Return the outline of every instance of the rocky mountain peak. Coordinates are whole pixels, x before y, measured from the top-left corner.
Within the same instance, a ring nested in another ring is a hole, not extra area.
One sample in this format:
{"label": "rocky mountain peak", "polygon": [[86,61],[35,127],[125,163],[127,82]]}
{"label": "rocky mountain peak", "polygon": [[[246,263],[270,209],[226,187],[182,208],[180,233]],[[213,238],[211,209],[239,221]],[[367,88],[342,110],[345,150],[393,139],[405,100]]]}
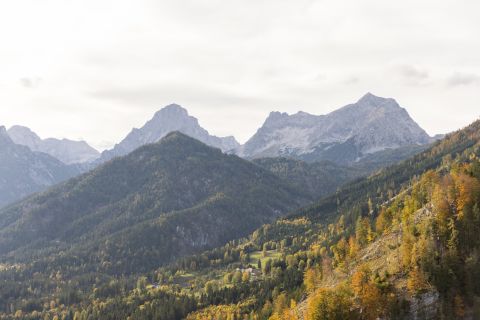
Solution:
{"label": "rocky mountain peak", "polygon": [[41,139],[37,134],[27,127],[16,125],[8,129],[8,134],[15,144],[26,146],[33,151],[46,153],[52,156],[66,164],[83,163],[91,161],[99,157],[99,152],[90,146],[84,141],[75,141],[63,138],[64,139],[57,139],[53,138]]}
{"label": "rocky mountain peak", "polygon": [[26,146],[17,144],[12,140],[8,132],[4,126],[0,126],[0,207],[11,203],[35,192],[41,191],[48,187],[65,180],[80,173],[80,169],[75,166],[68,166],[57,159],[45,153],[35,152]]}
{"label": "rocky mountain peak", "polygon": [[38,151],[39,145],[41,142],[41,138],[29,128],[22,126],[16,125],[8,129],[8,134],[13,141],[17,144],[19,144],[27,146],[34,151]]}
{"label": "rocky mountain peak", "polygon": [[5,144],[11,144],[13,143],[9,136],[5,127],[6,126],[0,126],[0,143]]}
{"label": "rocky mountain peak", "polygon": [[386,100],[388,100],[388,99],[381,97],[375,95],[369,92],[368,92],[358,100],[358,103],[369,104],[374,105],[380,103],[381,103]]}
{"label": "rocky mountain peak", "polygon": [[153,118],[154,119],[159,119],[163,117],[176,117],[180,118],[184,117],[185,118],[189,117],[188,111],[180,105],[174,103],[169,105],[168,105],[156,112]]}
{"label": "rocky mountain peak", "polygon": [[39,138],[40,139],[38,135],[31,130],[30,128],[23,126],[17,125],[15,125],[8,129],[9,134],[19,134],[28,135]]}
{"label": "rocky mountain peak", "polygon": [[302,111],[298,111],[297,113],[292,116],[303,117],[307,117],[312,116],[312,115],[306,112]]}
{"label": "rocky mountain peak", "polygon": [[265,121],[264,124],[264,126],[268,127],[269,126],[274,126],[278,124],[278,123],[287,119],[288,119],[289,115],[288,114],[284,112],[284,113],[276,111],[272,111],[268,116]]}
{"label": "rocky mountain peak", "polygon": [[[189,115],[188,110],[177,104],[170,104],[156,112],[151,120],[150,120],[139,130],[145,133],[148,131],[153,131],[157,132],[154,136],[152,141],[148,142],[155,142],[165,135],[165,132],[168,133],[177,129],[186,128],[200,127],[198,121],[195,117]],[[156,137],[159,136],[160,138]]]}
{"label": "rocky mountain peak", "polygon": [[357,101],[358,102],[352,105],[358,108],[364,108],[372,110],[375,109],[382,108],[398,109],[402,109],[395,99],[389,98],[385,98],[377,96],[369,92],[366,94]]}
{"label": "rocky mountain peak", "polygon": [[344,164],[353,162],[372,153],[404,146],[424,144],[430,142],[430,136],[412,120],[407,111],[398,104],[394,99],[379,97],[371,93],[367,93],[356,102],[343,107],[326,115],[313,115],[302,111],[292,115],[286,113],[272,112],[263,125],[257,132],[245,145],[238,149],[238,154],[248,158],[284,156],[314,161],[321,160],[339,161]]}
{"label": "rocky mountain peak", "polygon": [[299,127],[310,126],[319,120],[317,119],[323,117],[314,115],[301,111],[291,115],[285,112],[280,112],[276,111],[270,113],[265,122],[262,128],[277,128],[277,129],[286,127],[287,126],[301,126]]}
{"label": "rocky mountain peak", "polygon": [[232,137],[218,137],[210,135],[208,131],[201,127],[197,119],[189,114],[186,109],[177,104],[170,104],[155,113],[152,119],[148,121],[140,128],[134,129],[119,143],[111,150],[105,151],[99,161],[104,162],[114,157],[123,156],[144,145],[157,142],[171,132],[177,131],[196,139],[206,144],[220,149],[225,152],[230,151],[238,147],[239,143]]}

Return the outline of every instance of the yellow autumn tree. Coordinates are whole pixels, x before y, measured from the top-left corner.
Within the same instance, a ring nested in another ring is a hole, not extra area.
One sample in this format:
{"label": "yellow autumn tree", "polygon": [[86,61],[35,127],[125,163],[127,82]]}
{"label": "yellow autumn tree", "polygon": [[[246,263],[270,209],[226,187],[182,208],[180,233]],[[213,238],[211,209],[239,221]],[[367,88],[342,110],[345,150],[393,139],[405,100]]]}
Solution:
{"label": "yellow autumn tree", "polygon": [[428,283],[422,271],[417,267],[410,271],[409,273],[407,281],[407,288],[409,292],[411,295],[415,295],[424,290],[428,288]]}
{"label": "yellow autumn tree", "polygon": [[360,249],[357,241],[356,240],[354,236],[351,236],[349,239],[348,243],[349,245],[349,257],[352,258],[356,256],[359,250]]}
{"label": "yellow autumn tree", "polygon": [[352,319],[354,314],[352,302],[348,291],[343,288],[338,287],[330,289],[323,288],[318,290],[309,298],[306,313],[306,320],[315,320],[346,319]]}
{"label": "yellow autumn tree", "polygon": [[304,275],[304,282],[306,290],[309,293],[313,292],[317,287],[321,281],[322,280],[322,276],[321,272],[317,266],[307,269],[307,270]]}
{"label": "yellow autumn tree", "polygon": [[372,320],[379,318],[383,314],[385,310],[385,298],[382,294],[381,290],[371,281],[371,272],[368,266],[361,266],[353,275],[351,279],[351,287],[355,296],[360,304],[362,309],[362,313],[365,319]]}

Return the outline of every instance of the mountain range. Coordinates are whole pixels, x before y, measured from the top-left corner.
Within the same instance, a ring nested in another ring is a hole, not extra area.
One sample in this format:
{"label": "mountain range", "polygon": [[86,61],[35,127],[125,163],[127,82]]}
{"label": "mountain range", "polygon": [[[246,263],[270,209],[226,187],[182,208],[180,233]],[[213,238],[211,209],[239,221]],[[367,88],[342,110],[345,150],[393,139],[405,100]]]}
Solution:
{"label": "mountain range", "polygon": [[12,140],[8,134],[5,127],[1,126],[0,129],[0,207],[39,191],[72,177],[80,173],[79,167],[73,166],[68,166],[57,159],[45,153],[31,151],[28,147],[16,144]]}
{"label": "mountain range", "polygon": [[[430,138],[410,117],[405,109],[401,108],[395,100],[377,97],[369,93],[356,102],[324,116],[317,116],[302,112],[292,115],[276,112],[272,112],[263,125],[251,139],[241,146],[233,137],[220,138],[211,135],[199,125],[198,120],[188,114],[187,110],[176,104],[170,105],[160,110],[140,129],[134,129],[119,143],[115,147],[100,154],[85,142],[51,138],[42,139],[29,128],[18,126],[11,127],[7,133],[13,143],[27,147],[39,157],[38,153],[44,153],[64,163],[49,167],[49,179],[43,178],[40,183],[7,173],[19,170],[25,172],[38,172],[36,162],[24,162],[21,170],[18,162],[16,169],[8,170],[9,162],[0,163],[6,170],[5,176],[0,175],[0,186],[7,189],[14,185],[10,190],[17,190],[6,195],[0,205],[5,205],[35,192],[40,191],[65,179],[89,170],[113,158],[125,155],[144,145],[157,142],[172,131],[179,131],[208,145],[219,149],[224,152],[236,154],[247,159],[273,158],[277,157],[294,160],[306,161],[310,163],[321,162],[323,173],[329,166],[332,171],[328,176],[333,177],[340,170],[349,178],[357,177],[407,158],[425,149],[429,143],[441,137]],[[317,189],[319,195],[339,185],[326,183],[327,179],[320,184],[326,188]],[[334,162],[338,167],[334,169],[324,161]],[[355,168],[356,173],[352,175],[346,167]],[[337,179],[340,184],[349,180]],[[308,167],[318,173],[322,176],[316,168]],[[43,176],[39,172],[32,176]],[[292,169],[291,162],[287,167]]]}
{"label": "mountain range", "polygon": [[112,149],[103,152],[99,162],[110,160],[114,157],[125,155],[143,145],[157,142],[169,133],[175,131],[179,131],[200,141],[206,144],[220,149],[225,152],[233,150],[240,145],[233,136],[220,138],[215,136],[210,135],[207,131],[200,126],[197,119],[189,115],[187,110],[176,104],[171,104],[161,109],[140,129],[135,128],[119,143]]}
{"label": "mountain range", "polygon": [[51,138],[43,140],[27,127],[15,126],[8,130],[8,134],[15,143],[29,147],[33,151],[44,152],[67,164],[82,163],[98,164],[119,156],[123,156],[144,145],[157,142],[170,132],[179,131],[206,144],[220,149],[224,152],[234,153],[248,159],[279,157],[293,158],[311,162],[327,160],[344,165],[353,165],[375,154],[385,153],[400,148],[418,151],[418,146],[424,146],[443,137],[441,134],[431,138],[394,99],[380,97],[368,93],[358,101],[325,115],[314,115],[301,111],[292,115],[272,111],[262,126],[244,145],[240,145],[233,136],[220,138],[209,134],[207,130],[201,127],[197,119],[189,115],[187,110],[176,104],[169,105],[156,112],[152,119],[139,129],[135,128],[120,142],[111,149],[104,151],[101,155],[84,141],[61,140]]}
{"label": "mountain range", "polygon": [[30,129],[26,127],[17,125],[8,129],[8,134],[14,143],[26,146],[33,151],[46,153],[56,158],[66,164],[74,164],[90,162],[96,159],[100,156],[99,152],[90,146],[84,141],[75,141],[67,139],[62,139],[48,138],[43,140],[35,133]]}
{"label": "mountain range", "polygon": [[353,179],[356,168],[346,172],[331,163],[311,163],[289,158],[266,158],[249,161],[209,146],[179,132],[170,133],[158,142],[141,147],[126,156],[117,157],[84,174],[1,210],[0,220],[0,313],[5,318],[41,319],[55,316],[67,319],[214,319],[237,318],[278,319],[342,319],[477,319],[480,290],[479,235],[475,230],[480,223],[480,124],[479,120],[467,128],[451,134],[410,158],[337,188],[328,187],[330,196],[316,195],[314,190],[330,183],[329,171],[341,179]]}
{"label": "mountain range", "polygon": [[302,112],[291,115],[286,113],[272,112],[258,131],[246,144],[237,149],[238,155],[248,158],[276,157],[280,156],[289,157],[310,161],[328,160],[343,164],[351,164],[360,161],[369,155],[386,150],[409,146],[426,145],[434,140],[410,118],[406,110],[393,99],[382,98],[368,93],[357,102],[346,106],[326,115],[317,116]]}
{"label": "mountain range", "polygon": [[[0,319],[163,319],[251,319],[274,320],[355,319],[477,319],[480,315],[480,234],[477,229],[480,223],[480,120],[437,141],[425,133],[395,101],[367,94],[357,102],[324,116],[272,114],[255,136],[243,146],[210,136],[186,110],[174,104],[162,109],[142,129],[136,129],[112,150],[89,164],[93,168],[82,173],[87,164],[67,164],[46,153],[15,143],[4,127],[0,128],[0,174],[3,194],[11,197],[56,185],[0,209]],[[168,122],[182,124],[185,132],[158,129]],[[24,128],[15,128],[23,138],[33,135]],[[39,189],[29,191],[28,186],[36,183]],[[19,188],[9,190],[9,183]]]}
{"label": "mountain range", "polygon": [[[301,111],[293,115],[272,111],[258,132],[242,146],[233,137],[219,138],[211,135],[199,125],[198,120],[188,114],[187,110],[176,104],[169,105],[159,111],[141,128],[132,130],[127,137],[110,150],[104,151],[98,162],[102,162],[117,156],[124,155],[145,144],[156,142],[171,131],[179,131],[211,146],[216,147],[225,152],[233,153],[248,159],[279,157],[293,158],[311,162],[327,160],[343,165],[350,166],[373,160],[371,156],[377,154],[386,161],[378,166],[395,162],[399,159],[390,152],[402,147],[402,153],[407,157],[414,154],[430,143],[442,137],[441,136],[431,137],[424,131],[394,99],[379,97],[367,92],[358,102],[346,106],[326,115],[317,116]],[[388,159],[389,153],[394,158]]]}

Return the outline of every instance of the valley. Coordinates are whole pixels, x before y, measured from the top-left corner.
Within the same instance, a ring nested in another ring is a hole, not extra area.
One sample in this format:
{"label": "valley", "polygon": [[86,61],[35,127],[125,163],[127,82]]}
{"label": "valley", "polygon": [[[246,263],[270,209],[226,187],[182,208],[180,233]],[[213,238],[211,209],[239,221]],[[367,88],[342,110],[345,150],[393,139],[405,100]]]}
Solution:
{"label": "valley", "polygon": [[384,150],[354,163],[336,163],[327,160],[307,161],[292,156],[246,159],[206,144],[179,131],[171,132],[124,155],[100,162],[75,177],[0,210],[0,319],[226,319],[394,319],[476,317],[479,309],[476,249],[480,244],[478,237],[480,190],[480,128],[478,121],[431,144]]}

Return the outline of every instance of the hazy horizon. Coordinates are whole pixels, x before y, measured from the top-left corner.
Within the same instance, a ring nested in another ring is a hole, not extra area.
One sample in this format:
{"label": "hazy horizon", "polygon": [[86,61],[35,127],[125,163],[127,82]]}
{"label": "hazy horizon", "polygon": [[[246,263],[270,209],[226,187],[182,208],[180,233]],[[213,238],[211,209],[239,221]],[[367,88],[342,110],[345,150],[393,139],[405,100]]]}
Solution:
{"label": "hazy horizon", "polygon": [[[144,122],[138,125],[131,128],[125,128],[125,132],[124,136],[117,141],[115,141],[110,144],[103,146],[97,146],[81,138],[77,139],[71,139],[68,137],[58,137],[42,136],[37,133],[34,128],[28,128],[38,135],[43,139],[50,138],[66,139],[75,140],[80,140],[85,141],[100,152],[107,150],[111,148],[122,140],[130,133],[133,128],[138,128],[142,127],[145,123],[153,118],[154,114],[152,114],[144,120]],[[188,111],[189,115],[195,117],[199,122],[199,124],[211,134],[213,134],[209,129],[202,124],[202,119],[200,119],[191,114],[187,107],[179,104],[175,102],[170,103],[173,104],[179,105]],[[227,134],[220,137],[233,136],[243,145],[251,136],[248,137],[244,140],[240,140],[232,134]],[[269,112],[276,112],[274,111],[285,113],[292,115],[298,112],[304,112],[303,110],[299,110],[291,112],[285,112],[281,110],[273,110]],[[441,132],[431,133],[426,130],[429,135],[433,137],[438,134],[446,134],[456,130],[456,129],[446,132]],[[24,126],[21,124],[15,124],[11,126],[5,126],[7,130],[14,126]],[[335,111],[349,104],[345,104],[345,105],[334,108],[330,111]],[[318,114],[308,113],[314,115],[324,115],[329,113]],[[157,109],[160,110],[169,105],[167,105]],[[264,119],[265,121],[269,114],[266,114]],[[260,128],[263,122],[257,127]],[[391,97],[382,97],[385,98],[393,98]],[[353,101],[350,103],[354,103],[357,101]],[[413,120],[418,123],[414,118]],[[4,124],[0,124],[1,127]],[[255,134],[256,131],[251,134]],[[403,107],[402,105],[399,106]]]}

